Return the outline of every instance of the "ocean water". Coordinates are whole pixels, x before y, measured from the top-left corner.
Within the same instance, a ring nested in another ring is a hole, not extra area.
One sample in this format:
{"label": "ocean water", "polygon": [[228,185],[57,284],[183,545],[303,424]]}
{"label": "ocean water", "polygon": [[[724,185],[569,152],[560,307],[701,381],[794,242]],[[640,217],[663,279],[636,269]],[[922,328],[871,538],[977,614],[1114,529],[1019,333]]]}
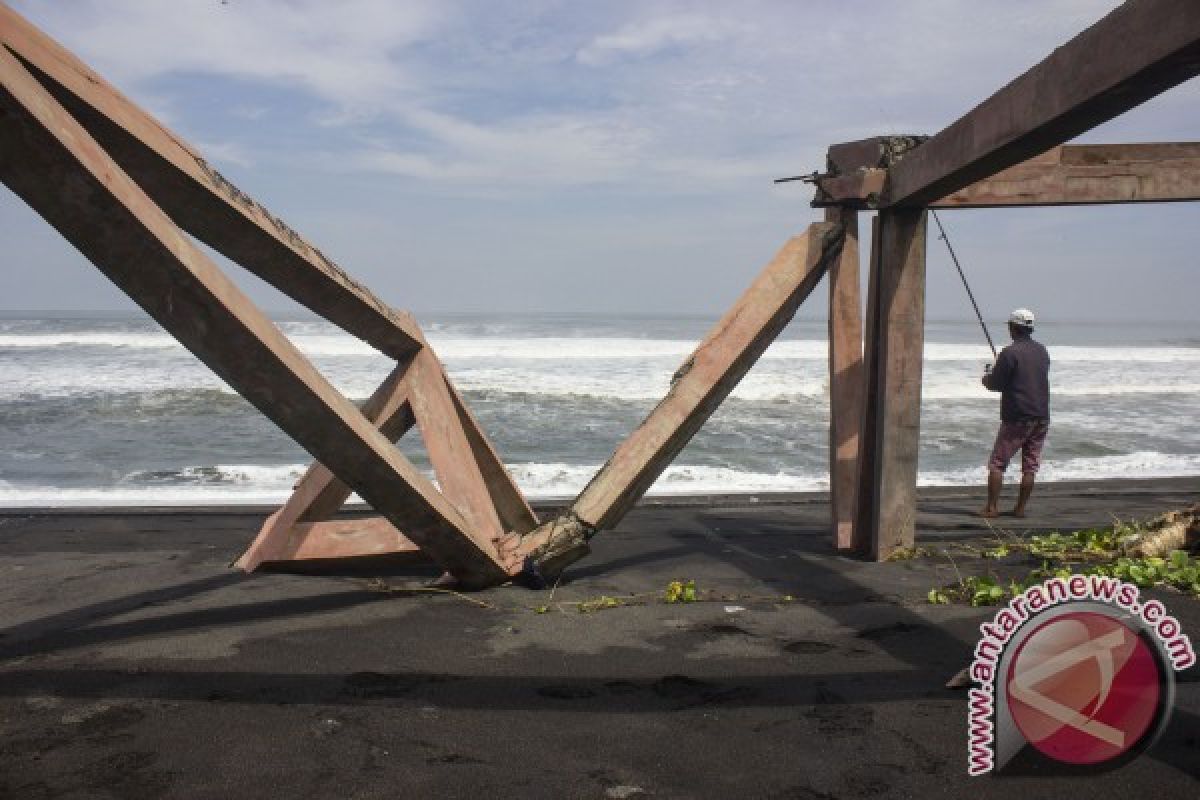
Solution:
{"label": "ocean water", "polygon": [[[282,501],[311,458],[150,320],[134,315],[6,314],[0,315],[0,507],[273,503]],[[418,315],[431,343],[523,489],[534,499],[574,495],[668,389],[670,377],[715,320],[700,316],[505,315]],[[1052,422],[1042,479],[1059,480],[1200,475],[1200,324],[1090,324],[1060,323],[1038,329],[1052,356]],[[784,333],[654,487],[652,493],[763,492],[827,489],[828,385],[824,323],[797,321]],[[926,339],[919,480],[924,485],[980,485],[998,418],[999,397],[981,388],[978,377],[990,354],[975,322],[929,322]],[[368,396],[392,365],[366,345],[319,319],[279,319],[280,327],[340,390],[358,401]],[[423,470],[430,468],[415,430],[400,445]]]}

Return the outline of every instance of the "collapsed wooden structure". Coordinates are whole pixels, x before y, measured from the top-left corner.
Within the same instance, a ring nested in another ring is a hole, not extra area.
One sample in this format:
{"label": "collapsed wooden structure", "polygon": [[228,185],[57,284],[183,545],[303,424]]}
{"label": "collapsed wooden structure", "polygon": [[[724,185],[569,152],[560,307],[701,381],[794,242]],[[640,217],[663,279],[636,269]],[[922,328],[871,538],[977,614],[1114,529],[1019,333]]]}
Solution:
{"label": "collapsed wooden structure", "polygon": [[[560,517],[539,522],[410,315],[392,310],[270,211],[212,169],[202,157],[54,41],[0,3],[0,178],[179,341],[316,458],[286,504],[269,519],[237,565],[251,571],[266,563],[421,551],[469,588],[520,579],[536,586],[585,554],[589,537],[618,523],[723,401],[827,273],[829,285],[830,473],[833,546],[879,559],[914,543],[924,321],[926,209],[1200,200],[1200,144],[1067,145],[1063,142],[1200,73],[1200,5],[1190,0],[1130,0],[933,137],[887,136],[831,146],[825,173],[812,176],[825,218],[788,242],[679,369],[667,394]],[[393,371],[361,408],[344,398],[191,240],[198,239],[397,362]],[[437,477],[436,487],[393,444],[410,428],[418,427]],[[865,324],[860,311],[858,213],[873,210]],[[353,491],[381,516],[353,521],[332,518]]]}

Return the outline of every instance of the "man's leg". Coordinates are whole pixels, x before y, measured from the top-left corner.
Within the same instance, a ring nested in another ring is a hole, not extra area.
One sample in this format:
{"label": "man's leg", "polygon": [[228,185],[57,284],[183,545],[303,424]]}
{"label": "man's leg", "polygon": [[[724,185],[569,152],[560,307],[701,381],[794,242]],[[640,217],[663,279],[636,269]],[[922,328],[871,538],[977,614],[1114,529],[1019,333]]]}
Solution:
{"label": "man's leg", "polygon": [[1026,504],[1032,493],[1037,473],[1040,467],[1041,455],[1048,429],[1048,424],[1044,422],[1039,422],[1032,425],[1028,435],[1022,445],[1022,477],[1017,502],[1013,510],[1012,515],[1019,518],[1025,516]]}
{"label": "man's leg", "polygon": [[1035,473],[1023,472],[1019,490],[1017,502],[1013,510],[1012,515],[1019,518],[1024,517],[1026,504],[1033,491],[1036,475]]}
{"label": "man's leg", "polygon": [[985,518],[995,518],[998,514],[998,504],[1003,482],[1003,472],[995,469],[989,469],[987,484],[987,499],[986,504],[983,510],[978,515]]}
{"label": "man's leg", "polygon": [[977,515],[984,518],[993,518],[999,515],[998,504],[1003,482],[1004,471],[1016,450],[1020,445],[1021,440],[1014,435],[1015,431],[1012,425],[1002,422],[999,428],[988,464],[987,495],[986,505]]}

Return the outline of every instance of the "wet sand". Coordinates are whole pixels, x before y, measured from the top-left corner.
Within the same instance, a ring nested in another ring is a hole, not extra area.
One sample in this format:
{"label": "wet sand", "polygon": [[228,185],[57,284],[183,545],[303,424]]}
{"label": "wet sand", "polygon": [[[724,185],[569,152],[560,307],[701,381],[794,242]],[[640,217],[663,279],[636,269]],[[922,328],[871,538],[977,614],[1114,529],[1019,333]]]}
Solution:
{"label": "wet sand", "polygon": [[[239,574],[226,566],[251,539],[267,509],[222,509],[0,512],[0,798],[437,797],[1005,797],[1195,797],[1200,789],[1200,691],[1196,667],[1180,676],[1176,710],[1167,733],[1147,755],[1104,775],[1065,778],[1035,771],[977,780],[966,777],[965,692],[943,689],[944,681],[967,663],[979,623],[995,610],[926,604],[925,592],[952,579],[946,566],[919,560],[878,565],[830,555],[823,494],[691,498],[644,503],[615,531],[597,536],[592,557],[574,567],[553,594],[508,587],[470,595],[383,592],[379,585],[418,585],[431,567],[394,565],[343,575]],[[1200,478],[1039,486],[1027,519],[995,521],[1010,531],[1069,529],[1148,515],[1197,502]],[[986,523],[968,514],[982,504],[981,489],[923,489],[917,528],[924,543],[977,538],[990,534]],[[694,579],[706,602],[669,606],[653,598],[673,579]],[[1160,596],[1196,641],[1200,639],[1200,603],[1165,591]],[[631,604],[584,614],[568,603],[602,597],[634,598]]]}

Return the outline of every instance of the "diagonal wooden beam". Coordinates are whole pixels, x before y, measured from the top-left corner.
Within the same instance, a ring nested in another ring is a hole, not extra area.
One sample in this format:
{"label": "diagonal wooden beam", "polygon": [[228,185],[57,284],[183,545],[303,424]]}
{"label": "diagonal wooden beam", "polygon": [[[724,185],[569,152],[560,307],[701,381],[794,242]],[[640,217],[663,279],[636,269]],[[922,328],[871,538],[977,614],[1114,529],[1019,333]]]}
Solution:
{"label": "diagonal wooden beam", "polygon": [[415,356],[407,378],[410,404],[442,493],[452,503],[475,530],[495,543],[505,533],[461,422],[440,363],[431,350],[426,346]]}
{"label": "diagonal wooden beam", "polygon": [[525,534],[539,525],[538,517],[515,482],[477,420],[450,379],[446,376],[445,381],[475,461],[505,531]]}
{"label": "diagonal wooden beam", "polygon": [[[411,552],[419,548],[384,518],[358,519],[349,527],[331,519],[353,492],[319,462],[312,464],[295,487],[286,504],[268,518],[253,543],[234,565],[251,572],[264,563]],[[475,463],[467,467],[482,479],[503,531],[524,533],[537,526],[537,519],[475,419],[444,371],[441,377],[452,400],[456,415]],[[410,401],[410,360],[398,365],[362,406],[363,414],[392,442],[402,437],[416,422]],[[450,475],[450,486],[457,476]]]}
{"label": "diagonal wooden beam", "polygon": [[930,207],[938,209],[1076,205],[1191,201],[1200,200],[1200,142],[1181,143],[1107,144],[1063,145],[968,186],[933,203]]}
{"label": "diagonal wooden beam", "polygon": [[[314,462],[297,483],[285,504],[265,521],[258,535],[234,565],[248,572],[253,571],[266,562],[294,560],[302,557],[329,558],[345,553],[347,540],[337,535],[327,542],[325,535],[334,529],[313,524],[328,521],[352,495],[352,490],[320,462]],[[408,358],[404,363],[398,364],[362,406],[362,414],[390,441],[398,440],[415,424],[408,396],[407,374],[412,360]],[[400,531],[376,526],[370,530],[383,533],[365,547],[375,553],[392,541],[405,550],[415,547]],[[363,542],[361,535],[356,541]]]}
{"label": "diagonal wooden beam", "polygon": [[182,228],[307,307],[397,360],[419,349],[419,330],[410,316],[395,312],[283,221],[211,167],[194,149],[106,82],[72,54],[4,4],[0,3],[0,42],[29,68],[49,91],[140,186]]}
{"label": "diagonal wooden beam", "polygon": [[0,48],[0,178],[188,349],[343,480],[448,571],[470,586],[491,584],[507,578],[491,538],[472,529],[448,500],[347,400],[333,388],[264,314],[192,243],[8,50]]}
{"label": "diagonal wooden beam", "polygon": [[845,231],[839,224],[815,223],[803,235],[791,238],[673,376],[671,388],[643,423],[621,444],[564,515],[538,528],[515,548],[516,557],[531,559],[531,568],[542,573],[555,572],[587,553],[586,541],[595,531],[614,527],[674,459],[788,323],[841,251]]}
{"label": "diagonal wooden beam", "polygon": [[1120,114],[1200,73],[1200,4],[1193,0],[1129,0],[900,160],[891,167],[880,207],[900,206],[923,207],[995,173],[1041,153]]}

